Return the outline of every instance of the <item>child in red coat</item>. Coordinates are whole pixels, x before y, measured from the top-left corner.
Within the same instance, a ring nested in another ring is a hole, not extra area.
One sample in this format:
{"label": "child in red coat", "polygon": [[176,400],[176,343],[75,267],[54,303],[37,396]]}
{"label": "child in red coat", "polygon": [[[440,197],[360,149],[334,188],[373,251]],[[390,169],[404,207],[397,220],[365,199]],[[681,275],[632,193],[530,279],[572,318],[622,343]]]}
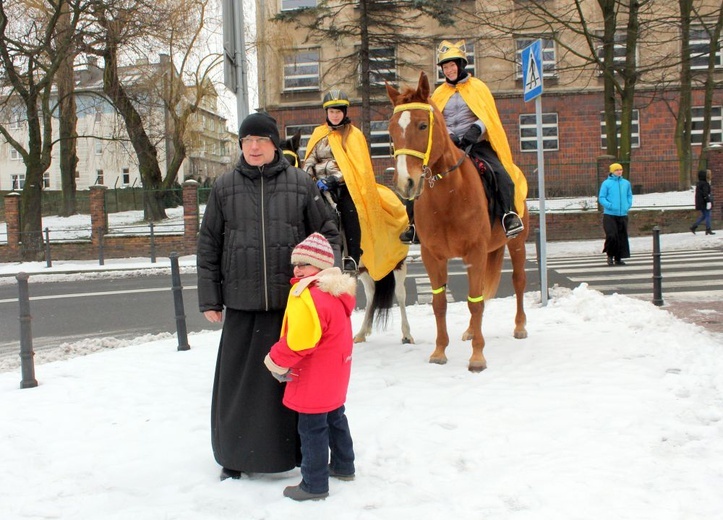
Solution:
{"label": "child in red coat", "polygon": [[298,485],[285,487],[284,495],[295,500],[319,500],[328,496],[328,476],[353,481],[355,471],[353,444],[344,407],[350,376],[353,341],[351,315],[355,305],[356,280],[333,266],[334,260],[333,250],[325,237],[318,233],[313,233],[294,248],[291,257],[294,275],[282,326],[281,337],[272,347],[264,362],[275,378],[286,383],[283,404],[299,413],[298,430],[300,436],[302,457],[301,468],[302,480]]}

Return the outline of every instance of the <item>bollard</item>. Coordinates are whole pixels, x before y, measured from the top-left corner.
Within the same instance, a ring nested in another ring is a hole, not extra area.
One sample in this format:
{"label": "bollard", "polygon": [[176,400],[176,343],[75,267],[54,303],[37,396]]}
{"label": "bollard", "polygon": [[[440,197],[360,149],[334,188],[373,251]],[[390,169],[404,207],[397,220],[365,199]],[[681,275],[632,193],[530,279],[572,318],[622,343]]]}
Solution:
{"label": "bollard", "polygon": [[150,227],[150,253],[151,263],[156,263],[156,250],[155,243],[154,228],[154,224],[152,221],[149,223]]}
{"label": "bollard", "polygon": [[172,280],[172,289],[174,300],[175,315],[178,343],[178,351],[190,350],[187,337],[187,331],[182,293],[182,287],[181,283],[178,258],[179,254],[176,252],[170,252]]}
{"label": "bollard", "polygon": [[50,231],[48,227],[46,227],[45,230],[45,241],[46,263],[46,267],[50,268],[51,266],[52,268],[51,252],[50,241],[49,235]]}
{"label": "bollard", "polygon": [[98,228],[98,237],[99,257],[99,265],[104,265],[104,229],[102,226]]}
{"label": "bollard", "polygon": [[31,319],[29,301],[28,281],[29,275],[24,272],[20,272],[15,276],[18,281],[20,313],[19,317],[20,325],[20,351],[22,378],[20,388],[28,388],[37,387],[38,383],[35,377],[33,356],[34,358],[34,353],[32,344]]}
{"label": "bollard", "polygon": [[662,306],[664,302],[662,296],[662,277],[661,262],[660,239],[660,230],[658,226],[653,227],[653,299],[652,303],[657,306]]}

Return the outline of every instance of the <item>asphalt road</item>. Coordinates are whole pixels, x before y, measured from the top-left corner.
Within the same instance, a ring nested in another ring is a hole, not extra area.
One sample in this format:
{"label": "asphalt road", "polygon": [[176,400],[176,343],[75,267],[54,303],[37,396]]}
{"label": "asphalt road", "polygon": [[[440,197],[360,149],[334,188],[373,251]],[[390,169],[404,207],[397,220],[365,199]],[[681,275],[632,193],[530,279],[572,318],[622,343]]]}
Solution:
{"label": "asphalt road", "polygon": [[[128,339],[148,334],[176,333],[176,318],[170,273],[150,272],[146,275],[49,282],[33,282],[33,276],[29,280],[31,330],[34,350],[38,350],[89,339],[108,337]],[[20,327],[17,283],[0,286],[0,355],[18,351],[20,339]],[[190,272],[181,276],[182,292],[187,331],[194,332],[220,329],[220,325],[208,323],[197,309],[196,273]],[[449,292],[453,301],[464,301],[467,296],[466,272],[460,260],[450,262]],[[422,261],[411,259],[406,282],[408,304],[422,302],[418,290],[419,282],[427,277]],[[509,261],[505,260],[498,298],[513,294]],[[528,261],[528,291],[539,290],[539,279],[535,263]],[[356,302],[361,309],[366,303],[360,283]]]}

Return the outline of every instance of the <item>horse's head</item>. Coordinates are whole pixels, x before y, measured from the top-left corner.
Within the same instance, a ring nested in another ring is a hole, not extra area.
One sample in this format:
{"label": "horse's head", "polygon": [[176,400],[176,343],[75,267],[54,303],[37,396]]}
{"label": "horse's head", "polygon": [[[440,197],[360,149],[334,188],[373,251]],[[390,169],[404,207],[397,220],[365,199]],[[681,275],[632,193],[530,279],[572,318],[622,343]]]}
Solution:
{"label": "horse's head", "polygon": [[442,115],[429,98],[430,88],[427,76],[422,72],[416,89],[407,87],[401,93],[388,83],[386,87],[387,93],[394,106],[394,112],[389,122],[389,133],[393,144],[396,169],[394,179],[398,192],[403,198],[412,199],[421,193],[426,175],[431,177],[431,165],[435,164],[446,148],[445,140],[451,145]]}
{"label": "horse's head", "polygon": [[298,154],[298,150],[301,142],[301,130],[299,130],[290,137],[281,141],[280,143],[280,147],[287,159],[293,166],[300,167],[300,162]]}

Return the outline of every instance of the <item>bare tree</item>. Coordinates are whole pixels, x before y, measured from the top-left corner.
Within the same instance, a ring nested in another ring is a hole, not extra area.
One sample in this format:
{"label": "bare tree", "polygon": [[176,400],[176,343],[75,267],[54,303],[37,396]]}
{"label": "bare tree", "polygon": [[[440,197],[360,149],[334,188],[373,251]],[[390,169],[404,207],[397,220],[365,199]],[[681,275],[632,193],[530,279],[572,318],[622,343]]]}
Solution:
{"label": "bare tree", "polygon": [[[191,0],[184,2],[141,0],[92,0],[92,12],[97,31],[87,33],[84,51],[101,56],[104,63],[103,91],[124,121],[126,130],[138,161],[139,170],[146,194],[144,208],[146,219],[156,221],[165,218],[164,190],[176,182],[179,170],[186,156],[186,143],[189,118],[197,111],[213,88],[209,78],[214,68],[220,64],[220,56],[197,57],[198,45],[202,38],[208,0]],[[129,69],[127,56],[146,57],[160,49],[167,50],[162,56],[161,67],[135,66],[133,75],[123,73]],[[170,146],[165,150],[167,155],[167,168],[164,176],[160,165],[159,146],[170,140]],[[192,87],[187,87],[185,79],[193,78]],[[152,129],[161,119],[161,130]],[[171,57],[181,63],[179,71]],[[159,119],[158,110],[163,114]]]}
{"label": "bare tree", "polygon": [[[4,114],[14,113],[18,118],[22,114],[22,127],[27,129],[26,140],[10,130],[8,123],[0,122],[0,133],[22,158],[26,168],[25,181],[21,195],[21,228],[24,259],[32,260],[42,256],[42,201],[43,175],[51,165],[52,139],[52,86],[59,68],[65,59],[73,41],[74,33],[83,9],[83,3],[67,0],[28,2],[20,0],[0,0],[0,57],[4,70],[4,81],[0,104],[0,109]],[[64,11],[69,14],[67,24],[58,24]]]}
{"label": "bare tree", "polygon": [[[56,76],[57,93],[59,110],[59,125],[60,169],[62,196],[62,203],[59,215],[64,216],[69,216],[76,213],[76,169],[78,164],[77,149],[77,133],[76,129],[78,119],[76,110],[75,91],[74,62],[76,55],[75,45],[71,45],[65,57],[61,63]],[[62,9],[61,15],[58,21],[58,31],[61,36],[70,30],[70,11],[66,4]]]}
{"label": "bare tree", "polygon": [[[316,6],[290,11],[282,11],[271,20],[292,25],[303,30],[306,37],[305,42],[333,41],[341,51],[338,56],[326,64],[325,81],[334,86],[343,83],[359,84],[362,102],[361,119],[362,131],[370,142],[370,136],[372,77],[379,72],[372,53],[377,49],[412,49],[428,45],[428,37],[424,36],[418,24],[422,17],[432,17],[442,26],[451,26],[455,21],[454,12],[460,0],[320,0]],[[398,61],[397,66],[407,64]],[[395,82],[397,78],[385,78]]]}

